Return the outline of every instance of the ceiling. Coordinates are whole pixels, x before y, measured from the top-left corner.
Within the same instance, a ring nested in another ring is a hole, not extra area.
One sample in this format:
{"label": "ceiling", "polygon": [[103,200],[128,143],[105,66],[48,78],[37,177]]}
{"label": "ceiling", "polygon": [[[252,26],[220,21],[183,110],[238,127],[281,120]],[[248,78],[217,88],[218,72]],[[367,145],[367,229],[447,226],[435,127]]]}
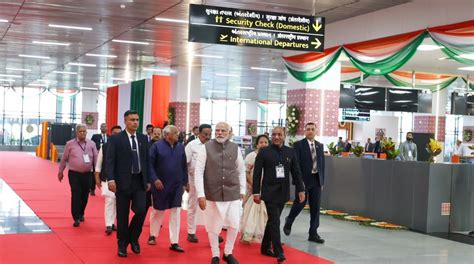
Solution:
{"label": "ceiling", "polygon": [[[326,17],[326,22],[330,23],[409,2],[405,0],[381,1],[377,0],[299,0],[296,6],[294,0],[279,0],[261,1],[241,0],[229,1],[127,0],[40,0],[17,1],[0,0],[0,21],[7,19],[8,23],[0,22],[0,79],[14,79],[13,86],[28,86],[47,83],[51,88],[74,89],[84,87],[105,89],[109,85],[150,77],[154,73],[144,68],[168,69],[188,63],[189,45],[195,54],[221,56],[218,58],[194,57],[193,65],[201,68],[201,96],[215,98],[246,98],[254,100],[284,101],[286,92],[285,85],[270,82],[286,82],[287,74],[281,59],[284,51],[268,49],[204,44],[187,42],[188,24],[159,21],[155,17],[187,20],[189,3],[223,6],[228,7],[308,15],[314,14]],[[427,52],[417,52],[416,56],[402,69],[422,71],[460,74],[457,70],[460,64],[449,60],[439,61],[438,57],[445,57],[440,50]],[[121,43],[112,40],[127,40],[147,42],[148,45]],[[275,68],[276,72],[253,70],[249,67]],[[81,29],[69,29],[50,26],[61,25],[86,27]],[[60,42],[64,46],[39,44],[38,42]],[[90,53],[114,56],[106,58],[85,55]],[[215,76],[219,73],[235,74],[239,77]],[[19,57],[19,55],[43,56],[44,58]],[[89,67],[73,65],[69,63],[86,63]],[[257,88],[253,90],[241,89],[242,86]]]}

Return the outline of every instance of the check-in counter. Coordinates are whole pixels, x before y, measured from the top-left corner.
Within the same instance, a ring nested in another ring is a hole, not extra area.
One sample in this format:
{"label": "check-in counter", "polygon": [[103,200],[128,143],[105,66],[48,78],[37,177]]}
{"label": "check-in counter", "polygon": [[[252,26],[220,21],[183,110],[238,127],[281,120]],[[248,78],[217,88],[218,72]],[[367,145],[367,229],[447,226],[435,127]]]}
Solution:
{"label": "check-in counter", "polygon": [[[469,164],[433,163],[370,159],[327,156],[325,165],[326,174],[321,206],[326,209],[340,210],[353,215],[360,215],[405,226],[413,230],[425,233],[446,233],[450,232],[474,230],[474,166]],[[448,212],[451,205],[451,213]]]}

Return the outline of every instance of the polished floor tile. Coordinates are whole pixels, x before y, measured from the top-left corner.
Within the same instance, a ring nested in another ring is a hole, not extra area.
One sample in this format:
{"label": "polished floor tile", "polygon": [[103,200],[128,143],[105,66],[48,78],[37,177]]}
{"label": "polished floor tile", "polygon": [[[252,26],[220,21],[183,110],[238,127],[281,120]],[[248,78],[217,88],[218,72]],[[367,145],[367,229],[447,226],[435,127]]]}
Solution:
{"label": "polished floor tile", "polygon": [[51,232],[50,228],[42,221],[10,187],[7,183],[0,178],[0,235],[5,234],[34,233],[47,233]]}

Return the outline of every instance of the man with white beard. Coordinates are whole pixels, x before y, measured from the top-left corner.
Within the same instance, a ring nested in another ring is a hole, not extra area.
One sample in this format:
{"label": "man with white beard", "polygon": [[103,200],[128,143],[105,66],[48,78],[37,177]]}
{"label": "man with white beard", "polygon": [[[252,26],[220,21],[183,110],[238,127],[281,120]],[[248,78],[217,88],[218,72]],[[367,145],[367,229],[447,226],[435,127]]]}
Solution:
{"label": "man with white beard", "polygon": [[232,254],[234,244],[238,234],[240,221],[241,203],[246,191],[246,181],[244,161],[239,149],[238,145],[229,141],[229,136],[230,126],[224,122],[220,122],[216,125],[215,132],[215,139],[211,140],[204,145],[197,158],[195,170],[195,184],[200,208],[204,211],[205,225],[211,246],[212,254],[212,259],[211,264],[218,264],[220,254],[218,236],[224,226],[227,228],[227,237],[224,251],[223,260],[230,264],[238,264],[238,262]]}

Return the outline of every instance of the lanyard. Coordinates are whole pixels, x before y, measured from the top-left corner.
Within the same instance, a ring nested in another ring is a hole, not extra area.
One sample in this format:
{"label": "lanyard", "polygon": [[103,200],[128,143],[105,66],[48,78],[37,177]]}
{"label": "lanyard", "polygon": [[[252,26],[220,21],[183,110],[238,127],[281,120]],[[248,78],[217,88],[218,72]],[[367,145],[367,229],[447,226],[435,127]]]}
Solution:
{"label": "lanyard", "polygon": [[83,148],[82,146],[79,142],[78,140],[77,142],[78,144],[85,154],[86,151],[87,143],[86,141]]}
{"label": "lanyard", "polygon": [[[279,151],[274,149],[275,148],[271,148],[273,149],[273,153],[275,154],[277,159],[280,165],[281,164],[283,163],[283,158],[282,155],[283,157],[282,153],[283,149],[282,147]],[[276,155],[275,153],[276,151]]]}

